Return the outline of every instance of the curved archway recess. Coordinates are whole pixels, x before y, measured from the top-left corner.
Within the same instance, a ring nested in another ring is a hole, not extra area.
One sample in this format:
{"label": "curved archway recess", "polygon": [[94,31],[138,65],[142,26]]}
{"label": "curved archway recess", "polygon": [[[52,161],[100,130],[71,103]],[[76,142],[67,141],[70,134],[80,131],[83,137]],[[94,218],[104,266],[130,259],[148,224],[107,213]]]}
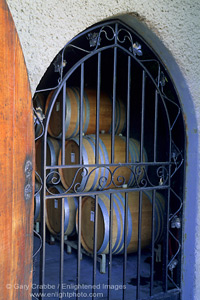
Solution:
{"label": "curved archway recess", "polygon": [[[171,198],[175,197],[178,204],[168,211],[168,227],[176,213],[180,213],[180,217],[183,218],[182,206],[184,203],[184,217],[192,212],[193,214],[196,206],[196,190],[188,186],[188,181],[184,181],[184,160],[189,163],[187,175],[189,179],[191,167],[197,157],[197,142],[194,138],[192,132],[196,127],[195,119],[192,117],[191,105],[189,110],[188,108],[188,99],[191,99],[182,75],[178,67],[173,58],[161,42],[147,27],[135,18],[131,16],[124,15],[95,25],[83,32],[73,39],[61,50],[52,63],[42,79],[37,89],[38,92],[43,92],[47,96],[50,90],[55,90],[50,103],[46,116],[47,123],[49,122],[54,103],[67,80],[69,86],[74,85],[78,85],[80,78],[76,70],[83,64],[89,62],[87,69],[88,73],[97,74],[97,70],[92,71],[95,64],[97,67],[97,59],[98,53],[102,53],[107,51],[107,58],[104,62],[108,67],[110,59],[115,57],[108,52],[116,46],[119,50],[119,56],[121,50],[135,62],[134,66],[141,79],[140,68],[143,70],[152,83],[151,90],[156,90],[162,103],[162,107],[160,109],[165,111],[166,117],[162,114],[163,119],[160,124],[163,128],[162,145],[161,152],[167,152],[164,161],[172,162],[176,161],[175,166],[170,175],[172,179],[169,184],[171,189]],[[194,234],[195,236],[194,228],[191,233],[191,224],[187,228],[187,220],[182,234],[187,233],[190,226],[190,240],[186,240],[182,243],[180,233],[178,239],[181,247],[183,247],[182,254],[190,256],[190,272],[187,266],[188,262],[184,261],[182,270],[184,279],[181,283],[180,271],[181,267],[179,265],[179,277],[175,285],[178,289],[182,288],[183,294],[183,299],[188,299],[188,292],[184,282],[193,281],[194,275],[191,269],[191,265],[194,265],[194,256],[191,249],[187,246],[195,243]],[[113,92],[113,73],[110,80],[101,80],[101,85],[109,94]],[[84,85],[92,86],[96,85],[96,79],[93,75],[84,77]],[[142,87],[135,76],[132,82],[140,86],[138,93],[132,88],[138,97],[142,98]],[[123,70],[125,62],[123,55],[117,61],[118,70]],[[151,95],[150,107],[147,106],[150,120],[153,118],[152,101],[156,97]],[[191,193],[194,197],[193,207],[187,206],[187,199]],[[177,258],[181,261],[181,252],[178,251],[178,254],[171,257],[171,263]],[[123,72],[115,73],[118,77],[118,81],[123,83]],[[107,68],[101,68],[101,78],[107,74]],[[126,83],[119,91],[120,97],[127,88]],[[193,161],[189,162],[188,153],[193,152]],[[152,162],[153,157],[152,146],[148,154]],[[170,265],[170,258],[166,265],[166,274],[168,273]],[[140,126],[139,134],[135,133],[136,137],[140,140],[141,128]],[[140,110],[135,103],[137,114]],[[168,147],[164,144],[164,140],[167,140]],[[47,138],[47,127],[45,133],[45,138]],[[195,187],[195,181],[191,184]],[[187,114],[187,125],[185,118]],[[187,139],[187,149],[185,146]],[[164,125],[168,122],[168,126]]]}

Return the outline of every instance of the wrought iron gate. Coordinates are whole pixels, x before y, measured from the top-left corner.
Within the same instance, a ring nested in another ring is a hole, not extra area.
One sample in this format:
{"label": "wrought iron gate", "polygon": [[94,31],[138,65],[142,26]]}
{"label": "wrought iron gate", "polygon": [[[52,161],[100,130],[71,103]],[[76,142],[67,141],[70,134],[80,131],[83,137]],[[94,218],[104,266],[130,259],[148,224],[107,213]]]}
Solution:
{"label": "wrought iron gate", "polygon": [[[76,282],[75,293],[71,299],[84,299],[84,279],[81,275],[82,257],[82,248],[91,255],[92,271],[87,271],[91,289],[89,299],[180,299],[181,289],[180,275],[181,271],[181,229],[183,194],[184,152],[184,130],[181,109],[175,88],[168,72],[154,51],[135,31],[116,19],[95,25],[82,33],[65,46],[55,59],[38,87],[34,102],[37,147],[42,166],[36,174],[38,183],[35,199],[35,213],[40,205],[37,199],[41,194],[41,228],[42,242],[40,272],[40,298],[45,300],[46,280],[46,226],[48,215],[48,206],[52,200],[54,208],[61,207],[60,227],[54,234],[59,242],[60,248],[60,264],[58,297],[67,299],[65,275],[72,267],[65,267],[66,222],[69,199],[74,201],[73,221],[77,235],[73,240],[77,247],[76,277],[70,279]],[[100,283],[97,265],[98,256],[104,254],[107,265],[105,269],[106,283]],[[122,268],[121,280],[116,283],[113,275],[115,271],[112,264],[116,261]],[[45,110],[38,102],[39,94],[47,98]],[[86,233],[87,244],[83,237],[83,229],[89,223]],[[114,285],[122,286],[113,297]],[[100,222],[104,222],[104,236],[100,230]],[[144,257],[148,275],[148,279],[144,275]],[[54,138],[57,146],[52,146]],[[49,152],[54,153],[49,160]],[[58,148],[56,155],[53,147]],[[88,216],[82,214],[88,210]]]}

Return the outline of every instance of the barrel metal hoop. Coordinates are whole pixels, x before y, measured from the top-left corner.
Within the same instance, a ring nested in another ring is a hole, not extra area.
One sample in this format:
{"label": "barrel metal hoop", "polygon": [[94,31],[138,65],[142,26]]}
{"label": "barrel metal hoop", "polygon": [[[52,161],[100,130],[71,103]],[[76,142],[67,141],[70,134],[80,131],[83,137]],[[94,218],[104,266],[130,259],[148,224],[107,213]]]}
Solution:
{"label": "barrel metal hoop", "polygon": [[102,244],[100,248],[97,253],[98,254],[100,254],[104,252],[109,242],[109,215],[106,207],[103,201],[99,198],[98,201],[98,203],[104,217],[104,226],[105,230],[104,239]]}
{"label": "barrel metal hoop", "polygon": [[[117,194],[120,200],[122,201],[123,205],[123,207],[120,202],[119,200],[118,203],[120,203],[121,211],[122,211],[123,233],[121,243],[119,247],[118,246],[118,251],[120,252],[116,252],[117,254],[121,254],[124,253],[124,247],[122,247],[122,246],[124,242],[124,225],[125,225],[124,221],[125,217],[124,219],[125,205],[125,198],[119,193]],[[127,248],[129,245],[131,240],[132,234],[132,218],[129,207],[128,208],[128,217],[127,215],[128,221],[128,226],[127,243]],[[122,250],[120,251],[119,250],[122,248]]]}
{"label": "barrel metal hoop", "polygon": [[[85,123],[84,125],[83,132],[86,133],[88,129],[90,120],[90,103],[86,92],[84,92],[85,106],[83,106],[83,114],[85,117]],[[85,112],[86,109],[86,114]]]}
{"label": "barrel metal hoop", "polygon": [[[66,113],[65,128],[65,135],[66,135],[70,124],[71,118],[71,103],[70,98],[68,94],[68,89],[66,89]],[[60,138],[62,134],[63,133],[61,133]]]}

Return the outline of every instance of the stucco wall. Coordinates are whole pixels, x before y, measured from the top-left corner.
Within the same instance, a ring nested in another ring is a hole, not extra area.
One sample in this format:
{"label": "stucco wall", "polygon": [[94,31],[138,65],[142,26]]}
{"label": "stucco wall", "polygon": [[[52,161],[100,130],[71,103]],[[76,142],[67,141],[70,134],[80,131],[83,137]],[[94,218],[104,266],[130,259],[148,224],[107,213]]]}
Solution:
{"label": "stucco wall", "polygon": [[[21,42],[28,70],[32,93],[34,94],[36,88],[41,78],[49,65],[55,56],[66,43],[77,34],[89,26],[105,18],[118,14],[122,14],[133,12],[137,13],[142,19],[157,35],[171,52],[178,64],[185,78],[192,96],[199,127],[200,129],[200,85],[199,81],[200,75],[200,0],[139,0],[58,0],[50,0],[46,1],[38,0],[7,0],[16,25]],[[199,209],[198,218],[196,224],[197,237],[196,250],[196,279],[195,300],[200,300],[200,294],[200,260],[200,198],[199,200],[198,211]]]}
{"label": "stucco wall", "polygon": [[100,0],[50,0],[46,1],[36,0],[7,0],[13,16],[19,35],[22,45],[29,74],[32,92],[34,92],[40,79],[55,56],[62,47],[72,38],[87,27],[107,17],[128,12],[135,12],[145,19],[145,21],[157,34],[172,53],[179,64],[188,83],[194,99],[198,100],[200,92],[200,85],[198,81],[200,77],[199,58],[200,60],[200,48],[199,44],[200,36],[200,2],[197,0],[174,0],[170,1],[160,0],[155,0],[151,1],[145,0],[138,1],[134,0],[120,0],[114,1]]}

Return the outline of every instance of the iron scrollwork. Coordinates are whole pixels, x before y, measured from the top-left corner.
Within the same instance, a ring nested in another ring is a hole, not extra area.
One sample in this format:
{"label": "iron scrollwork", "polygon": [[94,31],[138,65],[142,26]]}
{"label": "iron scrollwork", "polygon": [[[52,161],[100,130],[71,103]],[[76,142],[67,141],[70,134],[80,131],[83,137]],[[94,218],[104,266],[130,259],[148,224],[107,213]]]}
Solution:
{"label": "iron scrollwork", "polygon": [[[130,32],[126,29],[120,28],[116,33],[114,29],[112,26],[106,25],[108,26],[104,26],[97,32],[88,33],[87,36],[88,41],[89,39],[89,47],[93,47],[93,51],[97,50],[101,45],[102,39],[103,41],[103,36],[101,35],[104,35],[105,39],[110,42],[115,40],[115,36],[117,41],[120,44],[124,44],[127,40],[129,41],[129,45],[126,49],[135,55],[133,56],[141,56],[143,55],[142,48],[141,44],[137,41],[133,41],[133,38]],[[79,50],[82,50],[89,53],[92,52],[84,49],[79,48]],[[70,46],[77,48],[74,44]]]}
{"label": "iron scrollwork", "polygon": [[[70,185],[65,190],[64,194],[67,194],[69,192],[79,193],[80,194],[91,190],[95,190],[104,192],[111,188],[117,189],[118,188],[124,189],[129,188],[144,188],[153,187],[153,188],[162,186],[165,187],[168,185],[169,176],[169,172],[166,166],[158,166],[154,173],[155,173],[154,178],[158,178],[153,182],[148,175],[148,169],[146,165],[142,165],[138,165],[130,166],[121,165],[113,167],[107,166],[101,166],[92,167],[91,171],[89,167],[82,166],[77,169],[73,179]],[[52,177],[48,184],[53,185],[59,184],[62,180],[59,172],[54,170],[46,176],[46,182],[51,177]],[[52,195],[55,195],[50,191],[47,186],[47,192]],[[96,180],[94,183],[94,177],[96,173]],[[120,169],[122,171],[120,174]],[[123,174],[126,173],[126,175]]]}

